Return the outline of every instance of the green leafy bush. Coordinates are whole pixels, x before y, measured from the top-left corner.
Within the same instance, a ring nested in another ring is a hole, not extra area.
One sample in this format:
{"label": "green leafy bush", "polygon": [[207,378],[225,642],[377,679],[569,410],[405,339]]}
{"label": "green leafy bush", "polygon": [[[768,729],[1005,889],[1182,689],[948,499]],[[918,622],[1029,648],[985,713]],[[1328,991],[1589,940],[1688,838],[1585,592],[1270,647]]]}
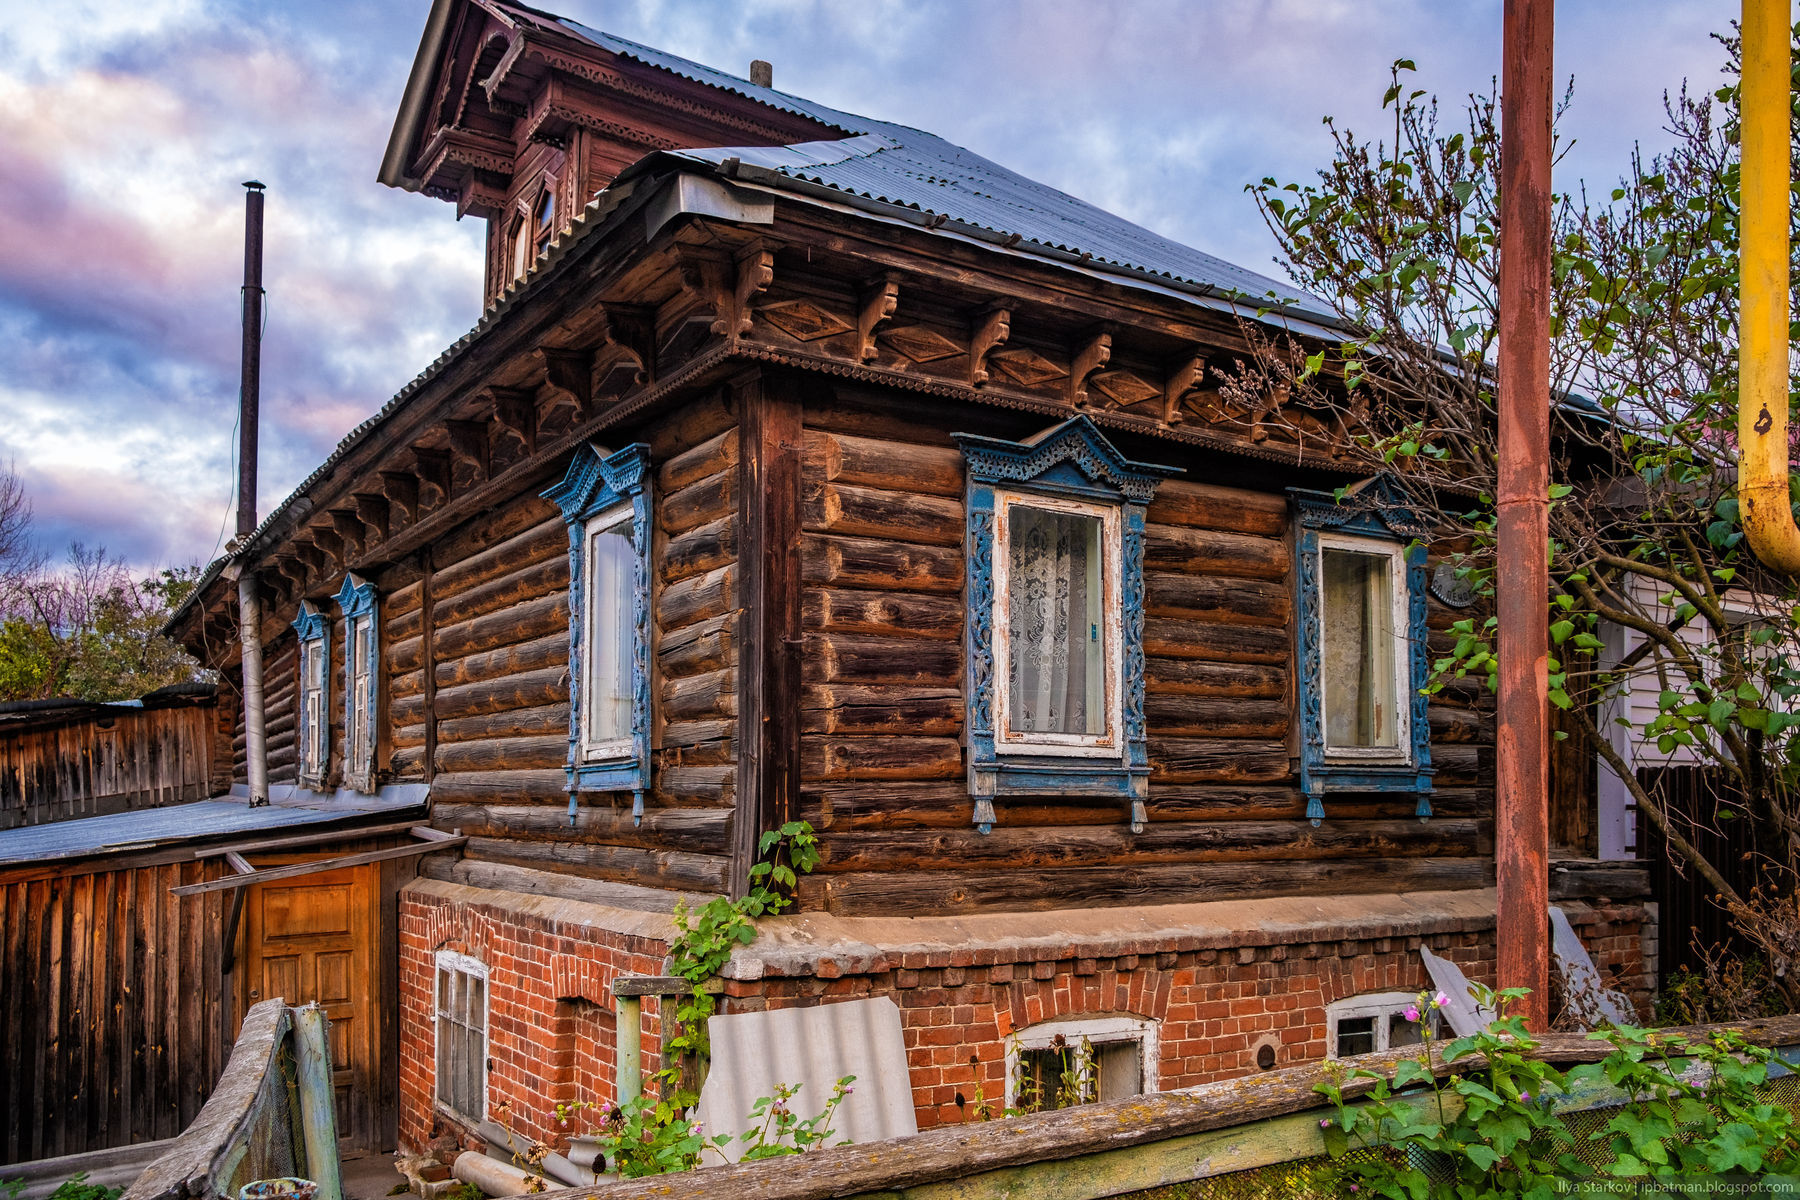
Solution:
{"label": "green leafy bush", "polygon": [[[1567,1181],[1654,1181],[1732,1174],[1800,1171],[1800,1128],[1792,1111],[1759,1095],[1768,1077],[1769,1053],[1724,1030],[1699,1041],[1632,1028],[1612,1028],[1589,1035],[1612,1046],[1604,1060],[1563,1072],[1530,1056],[1538,1044],[1512,1009],[1527,990],[1510,989],[1494,994],[1480,988],[1478,998],[1502,1014],[1483,1031],[1449,1042],[1434,1064],[1430,1011],[1447,1000],[1421,995],[1418,1006],[1423,1044],[1419,1057],[1401,1061],[1391,1077],[1361,1068],[1318,1085],[1336,1108],[1336,1117],[1321,1120],[1327,1151],[1340,1162],[1340,1193],[1418,1200],[1449,1193],[1472,1200],[1494,1197],[1546,1198],[1566,1193]],[[1606,1084],[1624,1093],[1625,1103],[1579,1144],[1557,1102]],[[1486,1065],[1440,1081],[1436,1066],[1478,1056]],[[1369,1079],[1374,1084],[1362,1102],[1344,1097],[1344,1086],[1350,1079]],[[1351,1156],[1349,1151],[1367,1148],[1381,1152]]]}

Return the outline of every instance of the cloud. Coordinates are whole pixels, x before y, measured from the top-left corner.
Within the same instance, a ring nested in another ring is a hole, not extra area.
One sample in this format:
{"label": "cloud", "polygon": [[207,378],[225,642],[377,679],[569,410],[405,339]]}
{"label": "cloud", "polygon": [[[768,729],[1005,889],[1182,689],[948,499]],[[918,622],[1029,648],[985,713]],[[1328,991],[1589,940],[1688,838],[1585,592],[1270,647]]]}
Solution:
{"label": "cloud", "polygon": [[[379,186],[375,174],[424,21],[423,6],[340,1],[278,6],[247,0],[91,0],[48,6],[0,35],[0,412],[0,458],[18,462],[51,547],[76,535],[148,566],[209,556],[230,499],[238,366],[243,179],[268,183],[262,510],[272,507],[357,425],[479,317],[483,229],[440,203]],[[1206,251],[1268,273],[1274,248],[1242,187],[1265,175],[1303,181],[1330,153],[1320,116],[1333,112],[1360,132],[1383,128],[1379,99],[1393,58],[1415,58],[1420,84],[1452,100],[1487,88],[1499,67],[1499,0],[1450,5],[1423,0],[1148,0],[1102,5],[1083,0],[545,0],[574,19],[741,74],[754,56],[772,60],[778,87],[856,112],[918,126]],[[1557,178],[1611,183],[1637,140],[1662,145],[1661,92],[1688,77],[1710,88],[1723,54],[1707,37],[1736,14],[1728,0],[1691,0],[1651,6],[1596,0],[1558,15],[1559,73],[1578,73],[1576,99],[1564,128],[1576,141]]]}

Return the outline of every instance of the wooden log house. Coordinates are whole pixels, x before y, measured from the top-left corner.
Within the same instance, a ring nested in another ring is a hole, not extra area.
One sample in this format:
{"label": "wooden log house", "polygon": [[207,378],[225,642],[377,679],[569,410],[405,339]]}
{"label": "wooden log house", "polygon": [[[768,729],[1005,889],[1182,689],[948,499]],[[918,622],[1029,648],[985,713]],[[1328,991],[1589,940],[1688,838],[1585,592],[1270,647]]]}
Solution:
{"label": "wooden log house", "polygon": [[[1161,237],[923,132],[839,111],[503,0],[435,0],[379,178],[487,221],[486,310],[478,325],[361,427],[198,589],[173,628],[229,677],[235,668],[235,572],[251,572],[262,592],[271,778],[314,789],[426,784],[434,827],[468,837],[458,853],[426,856],[398,898],[400,1140],[410,1146],[496,1118],[527,1136],[554,1136],[554,1104],[611,1095],[614,977],[659,971],[676,898],[742,889],[761,832],[798,817],[817,829],[824,860],[784,916],[728,969],[725,1011],[884,993],[901,1005],[920,1124],[962,1120],[978,1079],[991,1099],[1011,1092],[1019,1063],[1057,1034],[1092,1041],[1103,1092],[1162,1089],[1389,1043],[1392,994],[1421,988],[1420,944],[1492,976],[1492,709],[1473,687],[1420,695],[1427,660],[1459,614],[1389,487],[1348,474],[1322,415],[1263,422],[1219,391],[1253,323],[1317,342],[1338,334],[1323,302]],[[1570,888],[1571,906],[1630,975],[1644,911]]]}

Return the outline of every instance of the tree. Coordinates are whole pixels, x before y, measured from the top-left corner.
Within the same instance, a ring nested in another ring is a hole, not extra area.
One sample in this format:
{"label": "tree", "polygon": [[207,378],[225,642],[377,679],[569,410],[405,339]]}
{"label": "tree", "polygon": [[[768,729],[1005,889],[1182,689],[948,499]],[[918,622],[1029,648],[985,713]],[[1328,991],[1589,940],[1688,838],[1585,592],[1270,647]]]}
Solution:
{"label": "tree", "polygon": [[[1702,96],[1682,88],[1664,100],[1674,147],[1658,157],[1633,156],[1620,183],[1602,200],[1577,187],[1555,198],[1552,311],[1553,469],[1551,528],[1551,697],[1575,731],[1613,767],[1680,862],[1703,878],[1747,941],[1764,955],[1791,1003],[1800,1004],[1800,640],[1794,582],[1761,569],[1742,542],[1735,489],[1738,43],[1723,36],[1728,84]],[[1330,301],[1357,332],[1335,347],[1244,331],[1255,347],[1222,388],[1238,409],[1313,429],[1323,422],[1340,431],[1358,468],[1390,472],[1433,528],[1433,544],[1455,544],[1454,568],[1480,596],[1492,596],[1497,439],[1493,387],[1497,335],[1500,144],[1494,93],[1469,98],[1461,129],[1441,131],[1438,100],[1406,85],[1412,62],[1396,62],[1384,101],[1393,129],[1372,142],[1330,121],[1335,155],[1311,185],[1265,180],[1251,189],[1294,280]],[[1679,812],[1643,783],[1605,735],[1616,697],[1634,680],[1653,680],[1658,706],[1630,735],[1710,766],[1707,811]],[[1467,677],[1494,679],[1493,619],[1472,618],[1441,642],[1433,688]],[[1758,864],[1755,886],[1733,886],[1742,874],[1695,848],[1695,822],[1731,830],[1733,848]],[[1604,637],[1626,630],[1639,645],[1629,654],[1608,653]]]}
{"label": "tree", "polygon": [[134,698],[168,684],[201,678],[200,665],[160,632],[163,622],[198,581],[199,566],[163,570],[154,578],[134,580],[122,559],[74,542],[60,567],[53,568],[32,544],[30,503],[14,468],[0,469],[0,701],[65,697],[102,701]]}

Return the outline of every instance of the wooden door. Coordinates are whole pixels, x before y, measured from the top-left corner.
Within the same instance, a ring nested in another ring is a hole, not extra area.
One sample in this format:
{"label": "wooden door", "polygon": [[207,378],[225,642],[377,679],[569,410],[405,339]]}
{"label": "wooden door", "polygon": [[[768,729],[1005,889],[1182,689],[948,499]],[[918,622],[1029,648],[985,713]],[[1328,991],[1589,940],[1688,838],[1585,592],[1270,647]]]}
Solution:
{"label": "wooden door", "polygon": [[265,999],[281,997],[290,1005],[319,1002],[329,1017],[340,1146],[346,1150],[380,1150],[373,1099],[378,1089],[377,950],[379,943],[379,865],[370,864],[268,882],[248,888],[243,919],[243,1010]]}

